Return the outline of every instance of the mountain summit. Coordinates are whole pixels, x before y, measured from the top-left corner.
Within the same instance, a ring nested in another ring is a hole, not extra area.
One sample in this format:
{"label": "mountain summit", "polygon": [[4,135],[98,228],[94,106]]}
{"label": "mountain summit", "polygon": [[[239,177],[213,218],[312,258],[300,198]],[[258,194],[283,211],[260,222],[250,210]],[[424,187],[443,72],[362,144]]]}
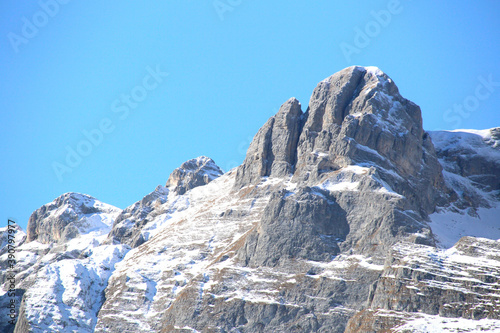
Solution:
{"label": "mountain summit", "polygon": [[[354,66],[345,69],[318,83],[304,112],[298,99],[291,98],[256,132],[241,166],[225,173],[208,156],[188,160],[172,172],[166,183],[122,211],[84,194],[67,193],[32,213],[26,237],[18,238],[17,302],[20,306],[16,327],[1,324],[4,332],[380,332],[428,332],[427,326],[446,333],[461,328],[471,331],[500,330],[500,192],[500,129],[426,132],[423,128],[419,106],[401,96],[395,82],[378,68]],[[0,312],[7,316],[9,300],[5,273],[0,273],[5,292],[0,295]],[[0,260],[4,265],[8,259],[3,241]]]}

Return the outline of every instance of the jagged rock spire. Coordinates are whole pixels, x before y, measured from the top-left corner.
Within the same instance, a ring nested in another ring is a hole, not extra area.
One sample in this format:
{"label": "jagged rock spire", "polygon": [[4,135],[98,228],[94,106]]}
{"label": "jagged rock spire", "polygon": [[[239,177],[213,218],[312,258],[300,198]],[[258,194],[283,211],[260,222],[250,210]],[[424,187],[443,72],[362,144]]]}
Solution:
{"label": "jagged rock spire", "polygon": [[303,115],[299,101],[295,98],[291,98],[281,106],[277,114],[269,119],[263,127],[258,131],[249,147],[244,163],[237,171],[236,186],[242,187],[246,184],[257,182],[264,176],[284,177],[292,173],[296,162],[297,144],[302,125],[302,117]]}
{"label": "jagged rock spire", "polygon": [[[321,81],[313,91],[306,113],[302,113],[299,102],[294,98],[286,102],[275,116],[271,117],[258,132],[251,144],[244,162],[238,169],[235,184],[236,189],[259,182],[262,176],[280,177],[293,175],[293,181],[310,185],[316,184],[330,177],[331,173],[350,165],[361,164],[378,166],[407,181],[386,178],[396,191],[405,196],[413,196],[414,187],[420,187],[425,194],[422,205],[427,213],[434,209],[436,194],[432,187],[444,190],[441,167],[437,160],[430,137],[423,131],[420,107],[401,96],[395,83],[384,73],[376,67],[351,66]],[[421,183],[424,178],[423,184],[409,184],[407,180]]]}

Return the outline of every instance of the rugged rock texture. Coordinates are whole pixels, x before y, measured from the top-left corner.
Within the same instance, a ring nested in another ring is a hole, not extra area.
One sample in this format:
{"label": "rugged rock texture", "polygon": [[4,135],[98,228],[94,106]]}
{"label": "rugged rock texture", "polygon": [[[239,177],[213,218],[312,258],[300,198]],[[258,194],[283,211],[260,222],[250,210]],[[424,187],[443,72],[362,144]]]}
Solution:
{"label": "rugged rock texture", "polygon": [[166,187],[170,188],[175,192],[180,195],[184,194],[185,192],[198,186],[206,185],[211,181],[223,174],[222,170],[217,166],[213,160],[204,156],[202,156],[183,163],[180,167],[174,170],[167,181]]}
{"label": "rugged rock texture", "polygon": [[107,244],[126,244],[132,247],[136,247],[142,244],[149,239],[150,235],[148,228],[156,228],[156,224],[152,223],[156,219],[167,219],[169,215],[176,211],[185,209],[183,196],[186,192],[196,187],[205,185],[222,175],[221,169],[217,166],[213,160],[204,156],[186,161],[178,168],[173,171],[168,179],[165,187],[160,185],[152,192],[139,201],[123,210],[120,215],[116,218],[113,228],[108,237]]}
{"label": "rugged rock texture", "polygon": [[61,241],[66,241],[74,238],[80,233],[80,229],[85,229],[92,222],[88,220],[92,215],[101,214],[105,214],[107,219],[113,219],[121,211],[117,208],[103,203],[88,195],[76,193],[67,193],[62,195],[50,203],[44,205],[32,213],[28,223],[27,232],[27,242],[36,241],[46,244]]}
{"label": "rugged rock texture", "polygon": [[[498,288],[500,284],[500,241],[471,237],[462,237],[449,251],[422,245],[410,245],[406,243],[399,243],[391,249],[386,261],[384,271],[373,287],[367,301],[368,307],[351,318],[347,326],[346,332],[377,332],[384,328],[397,328],[396,332],[423,332],[426,327],[438,326],[451,327],[446,321],[458,323],[456,327],[465,331],[495,331],[500,329],[497,323],[500,302]],[[465,130],[430,132],[436,147],[437,156],[444,169],[444,176],[447,186],[455,189],[457,194],[448,209],[459,214],[450,214],[447,223],[452,228],[443,236],[448,237],[465,226],[458,224],[460,213],[478,217],[471,222],[478,224],[467,228],[484,228],[484,222],[478,214],[480,208],[498,207],[491,214],[497,222],[499,204],[498,200],[500,192],[497,185],[500,180],[500,144],[498,127],[487,130]],[[498,238],[499,223],[487,236]],[[443,229],[442,225],[432,223],[436,228]],[[474,325],[465,319],[473,319]]]}
{"label": "rugged rock texture", "polygon": [[346,219],[345,212],[334,200],[313,191],[309,188],[303,188],[296,193],[292,193],[285,190],[274,192],[265,210],[257,232],[252,233],[246,241],[243,249],[239,253],[239,258],[245,266],[257,267],[262,266],[290,265],[289,260],[297,258],[319,261],[329,261],[340,252],[338,242],[344,241],[349,231],[349,226]]}
{"label": "rugged rock texture", "polygon": [[263,127],[258,132],[251,143],[249,148],[243,165],[238,168],[236,177],[235,188],[238,189],[246,185],[260,182],[262,176],[280,177],[286,177],[290,175],[294,172],[297,156],[297,144],[302,127],[303,115],[299,101],[296,98],[292,98],[283,104],[277,114],[269,119]]}
{"label": "rugged rock texture", "polygon": [[471,208],[469,214],[475,214],[476,208],[483,206],[490,207],[488,200],[485,200],[484,191],[495,198],[496,200],[500,200],[500,128],[492,128],[492,129],[480,131],[470,130],[466,130],[431,132],[431,136],[437,144],[437,153],[441,163],[444,168],[444,174],[450,186],[457,190],[458,195],[458,199],[454,204],[459,209]]}
{"label": "rugged rock texture", "polygon": [[[257,132],[242,165],[224,175],[211,159],[202,157],[186,162],[170,175],[168,182],[123,211],[103,207],[90,197],[67,194],[35,211],[30,222],[27,241],[19,243],[18,303],[22,300],[15,332],[322,332],[427,332],[426,326],[440,331],[475,330],[499,330],[500,241],[463,236],[481,229],[489,237],[500,238],[497,218],[500,213],[499,130],[425,133],[419,107],[402,97],[392,79],[375,67],[350,67],[322,81],[314,90],[306,112],[302,112],[300,103],[293,97]],[[0,315],[8,301],[5,291],[0,294]],[[8,259],[0,249],[0,264]]]}
{"label": "rugged rock texture", "polygon": [[[110,231],[115,217],[119,214],[120,209],[101,202],[87,195],[75,193],[67,193],[35,211],[30,220],[28,238],[21,230],[16,234],[15,269],[16,292],[14,298],[10,297],[8,293],[0,293],[0,315],[6,319],[7,304],[14,299],[18,315],[15,327],[2,320],[0,324],[0,331],[21,333],[32,332],[67,331],[92,332],[96,322],[97,313],[104,300],[103,292],[115,262],[121,260],[129,248],[122,245],[101,247],[102,242]],[[8,254],[3,247],[0,251],[0,265],[6,268]],[[0,276],[3,292],[7,289],[6,272],[2,269]]]}
{"label": "rugged rock texture", "polygon": [[141,200],[126,208],[118,215],[106,242],[109,244],[126,244],[132,247],[137,247],[146,241],[146,240],[142,231],[143,227],[153,220],[159,213],[153,211],[168,200],[169,189],[159,185],[154,191],[147,195]]}
{"label": "rugged rock texture", "polygon": [[[353,66],[331,76],[318,84],[313,93],[306,113],[302,114],[299,103],[293,98],[284,104],[276,116],[271,117],[259,131],[251,144],[244,162],[237,170],[235,189],[260,182],[263,175],[273,178],[285,178],[290,175],[297,187],[309,186],[322,188],[331,202],[337,202],[346,218],[351,231],[346,237],[345,247],[362,254],[377,255],[383,258],[386,252],[400,237],[420,231],[421,236],[430,234],[421,223],[427,215],[435,210],[436,204],[445,205],[457,195],[446,187],[431,139],[423,129],[420,108],[400,95],[394,82],[377,68]],[[279,210],[278,204],[270,203],[269,210]],[[415,241],[432,243],[432,240],[420,237]],[[309,218],[298,213],[297,220]],[[342,187],[339,183],[357,185]],[[255,231],[253,237],[257,237],[261,231]],[[281,135],[286,128],[288,135]],[[312,237],[310,232],[303,238]]]}
{"label": "rugged rock texture", "polygon": [[[454,195],[446,189],[439,164],[430,137],[423,131],[420,107],[400,95],[397,87],[391,79],[377,68],[353,66],[345,69],[322,81],[313,92],[306,114],[301,115],[300,104],[293,99],[284,104],[276,116],[270,118],[257,134],[250,146],[244,163],[238,170],[236,186],[239,187],[260,181],[259,176],[283,176],[292,173],[295,182],[315,185],[330,177],[331,173],[353,164],[378,166],[381,179],[387,183],[394,191],[406,197],[414,210],[433,213],[436,203],[443,205],[446,203],[446,195]],[[289,136],[280,135],[283,128],[288,129]],[[283,168],[283,160],[288,167]]]}
{"label": "rugged rock texture", "polygon": [[368,309],[358,313],[349,322],[347,332],[377,332],[382,327],[391,328],[416,319],[420,314],[436,315],[447,318],[482,319],[500,319],[500,241],[464,237],[450,250],[441,250],[423,245],[419,246],[401,243],[395,246],[388,258],[381,276],[370,293]]}

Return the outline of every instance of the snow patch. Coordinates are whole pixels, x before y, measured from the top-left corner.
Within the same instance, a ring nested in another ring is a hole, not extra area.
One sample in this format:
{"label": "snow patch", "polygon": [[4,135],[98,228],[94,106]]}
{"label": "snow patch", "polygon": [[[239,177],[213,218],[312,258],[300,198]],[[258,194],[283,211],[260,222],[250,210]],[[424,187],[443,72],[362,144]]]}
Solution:
{"label": "snow patch", "polygon": [[447,211],[438,212],[430,215],[431,222],[428,224],[436,237],[440,246],[444,248],[450,248],[461,238],[465,236],[481,237],[495,240],[500,239],[500,204],[493,208],[478,208],[477,211],[478,216],[471,216],[462,211],[462,213]]}
{"label": "snow patch", "polygon": [[492,332],[496,332],[500,331],[500,320],[486,319],[475,320],[460,318],[448,318],[435,315],[417,314],[414,319],[409,320],[408,322],[393,329],[394,332],[435,333],[447,332],[451,333],[466,332],[483,332],[487,331]]}

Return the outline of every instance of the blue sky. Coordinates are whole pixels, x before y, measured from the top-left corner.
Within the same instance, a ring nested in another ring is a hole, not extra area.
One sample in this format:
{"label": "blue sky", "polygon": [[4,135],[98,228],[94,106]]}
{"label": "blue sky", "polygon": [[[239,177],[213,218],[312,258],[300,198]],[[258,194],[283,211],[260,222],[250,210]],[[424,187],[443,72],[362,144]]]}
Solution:
{"label": "blue sky", "polygon": [[32,211],[62,194],[72,191],[90,194],[102,201],[124,208],[150,192],[159,184],[164,184],[172,170],[188,159],[203,155],[211,157],[225,170],[240,164],[252,137],[289,97],[298,97],[305,111],[311,92],[319,81],[350,65],[378,66],[396,81],[402,95],[421,106],[425,129],[486,128],[500,126],[500,19],[500,2],[496,1],[348,1],[323,0],[295,2],[286,1],[212,0],[153,2],[43,0],[38,2],[2,1],[0,26],[1,114],[0,226],[6,224],[8,218],[15,218],[24,228]]}

